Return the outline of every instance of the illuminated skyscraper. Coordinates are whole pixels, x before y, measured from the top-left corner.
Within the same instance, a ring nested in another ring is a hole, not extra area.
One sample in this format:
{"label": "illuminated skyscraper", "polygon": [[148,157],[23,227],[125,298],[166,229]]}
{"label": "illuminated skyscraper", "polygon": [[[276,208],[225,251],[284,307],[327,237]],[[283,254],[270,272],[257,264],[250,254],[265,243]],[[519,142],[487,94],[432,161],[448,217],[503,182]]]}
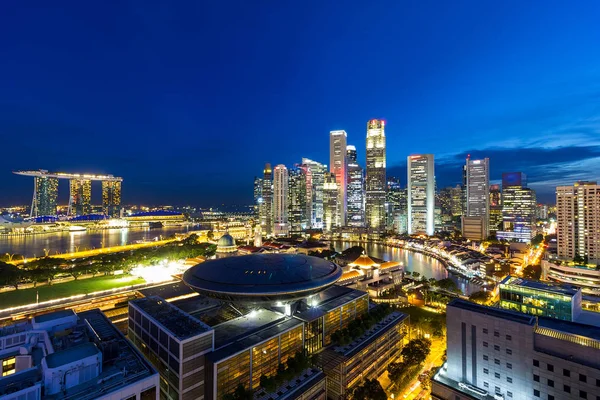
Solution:
{"label": "illuminated skyscraper", "polygon": [[[463,220],[463,236],[468,239],[477,240],[482,240],[489,237],[489,159],[487,158],[480,160],[472,160],[468,157],[465,164],[466,192],[466,211]],[[466,229],[469,227],[475,227],[476,225],[479,229]]]}
{"label": "illuminated skyscraper", "polygon": [[260,225],[260,207],[263,200],[262,196],[263,184],[263,179],[259,177],[254,177],[254,188],[253,192],[254,204],[253,209],[255,218],[259,219],[258,220],[258,224]]}
{"label": "illuminated skyscraper", "polygon": [[55,216],[56,214],[58,190],[58,178],[40,176],[34,178],[34,195],[31,210],[31,216],[35,217],[42,216]]}
{"label": "illuminated skyscraper", "polygon": [[366,193],[366,205],[365,209],[366,219],[366,226],[376,232],[383,232],[385,228],[385,211],[386,189],[386,152],[385,121],[374,119],[367,122],[366,155],[366,179],[365,183]]}
{"label": "illuminated skyscraper", "polygon": [[407,169],[408,181],[407,185],[408,205],[408,234],[423,233],[429,235],[433,235],[435,230],[434,218],[435,198],[435,189],[434,158],[433,154],[416,155],[408,156],[407,161]]}
{"label": "illuminated skyscraper", "polygon": [[463,188],[459,185],[457,185],[451,189],[451,212],[453,217],[461,216],[464,213],[463,208]]}
{"label": "illuminated skyscraper", "polygon": [[110,217],[116,218],[120,217],[121,201],[121,181],[111,180],[102,181],[102,205],[104,214]]}
{"label": "illuminated skyscraper", "polygon": [[363,170],[357,162],[357,155],[355,146],[350,145],[346,147],[347,169],[347,189],[346,193],[347,199],[347,205],[346,209],[347,215],[347,226],[363,227],[365,222],[364,219],[364,201],[365,197],[364,192],[364,179]]}
{"label": "illuminated skyscraper", "polygon": [[71,179],[70,182],[69,215],[77,215],[77,216],[90,214],[91,210],[91,180],[85,179]]}
{"label": "illuminated skyscraper", "polygon": [[339,211],[338,210],[339,205],[338,196],[339,190],[335,175],[334,173],[326,173],[325,177],[323,195],[323,204],[324,208],[323,221],[323,228],[324,232],[331,232],[336,227],[336,217]]}
{"label": "illuminated skyscraper", "polygon": [[490,206],[490,211],[489,228],[490,234],[495,234],[497,231],[502,229],[502,209],[501,194],[500,185],[496,184],[490,186],[490,192],[489,196]]}
{"label": "illuminated skyscraper", "polygon": [[288,209],[289,197],[288,169],[283,164],[279,164],[274,168],[273,175],[273,233],[277,236],[287,236],[289,232]]}
{"label": "illuminated skyscraper", "polygon": [[309,226],[309,216],[307,204],[307,178],[306,169],[297,164],[295,166],[289,169],[289,205],[288,210],[290,230],[291,233],[299,233],[308,228]]}
{"label": "illuminated skyscraper", "polygon": [[523,242],[528,242],[533,236],[535,232],[536,210],[537,205],[535,192],[527,186],[525,174],[518,172],[516,173],[503,173],[502,178],[502,202],[503,230],[496,233],[498,239],[505,239],[509,240],[516,239]]}
{"label": "illuminated skyscraper", "polygon": [[600,186],[595,182],[578,182],[571,186],[559,186],[556,190],[557,212],[557,234],[558,256],[568,260],[572,260],[577,257],[592,264],[600,264]]}
{"label": "illuminated skyscraper", "polygon": [[335,217],[335,226],[344,226],[346,223],[347,171],[347,163],[346,159],[347,145],[347,134],[344,130],[330,131],[330,172],[335,174],[337,184],[339,193],[338,198],[338,213]]}
{"label": "illuminated skyscraper", "polygon": [[310,211],[311,227],[315,229],[323,229],[323,192],[325,176],[327,172],[327,166],[312,160],[303,157],[302,162],[303,169],[304,167],[307,174],[307,207]]}
{"label": "illuminated skyscraper", "polygon": [[263,174],[262,185],[262,200],[260,208],[260,218],[262,230],[265,235],[271,235],[273,226],[273,172],[270,164],[266,162]]}
{"label": "illuminated skyscraper", "polygon": [[400,179],[393,177],[388,177],[387,180],[386,201],[385,205],[386,213],[386,230],[390,231],[394,229],[394,224],[400,213],[401,204],[402,190],[400,183]]}

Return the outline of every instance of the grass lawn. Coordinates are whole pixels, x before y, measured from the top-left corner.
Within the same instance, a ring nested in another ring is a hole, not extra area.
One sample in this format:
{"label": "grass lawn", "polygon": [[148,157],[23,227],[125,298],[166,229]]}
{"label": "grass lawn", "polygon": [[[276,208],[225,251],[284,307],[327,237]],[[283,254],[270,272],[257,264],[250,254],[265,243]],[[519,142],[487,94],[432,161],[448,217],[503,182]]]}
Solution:
{"label": "grass lawn", "polygon": [[397,310],[410,316],[411,322],[414,322],[425,319],[438,320],[444,325],[446,324],[446,315],[438,313],[419,307],[413,306],[401,308]]}
{"label": "grass lawn", "polygon": [[143,279],[130,276],[122,276],[118,277],[108,276],[98,276],[98,277],[79,280],[27,289],[21,289],[9,292],[0,293],[0,309],[1,309],[36,303],[36,291],[39,291],[39,301],[42,302],[50,300],[68,297],[75,295],[84,294],[145,283]]}

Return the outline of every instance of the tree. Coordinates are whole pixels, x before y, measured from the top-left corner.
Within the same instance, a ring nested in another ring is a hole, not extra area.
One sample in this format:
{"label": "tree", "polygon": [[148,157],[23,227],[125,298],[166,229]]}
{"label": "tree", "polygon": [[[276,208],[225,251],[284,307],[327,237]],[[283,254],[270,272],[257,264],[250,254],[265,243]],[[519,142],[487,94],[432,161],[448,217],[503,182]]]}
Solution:
{"label": "tree", "polygon": [[414,271],[413,270],[412,275],[414,278],[418,278],[420,275],[420,273],[416,271]]}
{"label": "tree", "polygon": [[403,358],[403,363],[407,365],[416,365],[420,364],[425,361],[430,352],[431,342],[429,339],[419,338],[421,339],[413,339],[402,349],[401,354]]}
{"label": "tree", "polygon": [[15,266],[11,264],[0,262],[0,285],[5,286],[14,286],[16,290],[23,276],[23,272]]}
{"label": "tree", "polygon": [[523,273],[522,274],[524,278],[529,279],[535,280],[539,280],[541,275],[541,266],[537,265],[528,265],[523,269]]}
{"label": "tree", "polygon": [[209,240],[213,240],[214,238],[214,233],[212,230],[207,233],[207,237]]}
{"label": "tree", "polygon": [[447,291],[457,293],[455,292],[460,292],[459,288],[453,280],[449,278],[445,278],[438,281],[437,280],[437,285],[439,288]]}
{"label": "tree", "polygon": [[366,379],[362,384],[355,388],[352,394],[352,399],[357,400],[387,400],[387,395],[381,385],[377,379]]}
{"label": "tree", "polygon": [[491,293],[486,291],[478,291],[473,293],[469,296],[469,300],[476,303],[480,304],[484,304],[488,302],[491,296]]}

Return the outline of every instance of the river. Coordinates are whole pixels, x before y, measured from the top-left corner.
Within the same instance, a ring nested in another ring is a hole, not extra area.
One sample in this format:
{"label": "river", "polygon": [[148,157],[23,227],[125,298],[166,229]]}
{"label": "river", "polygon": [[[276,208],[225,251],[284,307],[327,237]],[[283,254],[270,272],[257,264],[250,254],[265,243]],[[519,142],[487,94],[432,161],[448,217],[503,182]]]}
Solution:
{"label": "river", "polygon": [[[373,243],[364,243],[360,244],[368,255],[388,261],[399,261],[404,267],[405,271],[411,272],[415,271],[428,278],[443,279],[449,277],[456,282],[460,290],[467,295],[473,292],[480,290],[479,286],[474,284],[463,278],[449,273],[441,262],[435,258],[420,253]],[[335,250],[340,252],[348,248],[359,244],[355,242],[333,241]]]}
{"label": "river", "polygon": [[198,227],[176,226],[178,227],[118,229],[103,230],[88,232],[84,231],[78,232],[62,232],[21,236],[0,236],[0,253],[19,254],[29,257],[36,257],[43,256],[46,249],[51,254],[80,251],[87,249],[116,246],[130,244],[140,240],[152,240],[161,236],[166,237],[175,233],[180,233],[198,229]]}

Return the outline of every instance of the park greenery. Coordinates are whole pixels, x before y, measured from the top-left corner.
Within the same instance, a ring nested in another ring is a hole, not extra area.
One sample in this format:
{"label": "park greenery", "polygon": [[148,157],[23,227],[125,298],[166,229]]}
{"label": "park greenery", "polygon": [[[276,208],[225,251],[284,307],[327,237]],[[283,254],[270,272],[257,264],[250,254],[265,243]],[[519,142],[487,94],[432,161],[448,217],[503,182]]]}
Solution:
{"label": "park greenery", "polygon": [[133,268],[138,266],[155,265],[165,260],[172,261],[201,256],[209,257],[214,254],[216,246],[205,243],[197,243],[197,235],[191,235],[186,239],[154,247],[148,247],[116,253],[102,254],[76,259],[66,259],[58,257],[45,257],[26,262],[18,267],[0,260],[0,286],[14,286],[17,290],[20,284],[31,283],[35,286],[41,281],[50,284],[59,277],[71,276],[76,280],[82,275],[112,275],[115,271],[119,270],[126,274],[130,272]]}
{"label": "park greenery", "polygon": [[402,361],[400,362],[391,363],[388,367],[388,371],[389,377],[394,386],[394,391],[400,392],[404,390],[408,385],[418,374],[422,366],[430,352],[431,342],[429,339],[421,338],[414,339],[404,346],[401,352]]}
{"label": "park greenery", "polygon": [[285,364],[280,363],[276,374],[270,377],[262,375],[260,379],[260,386],[265,389],[266,392],[271,392],[275,390],[286,381],[288,381],[296,376],[311,366],[311,358],[306,352],[302,351],[289,358]]}
{"label": "park greenery", "polygon": [[366,379],[363,383],[355,388],[352,393],[352,400],[387,400],[387,395],[383,388],[377,379]]}
{"label": "park greenery", "polygon": [[422,334],[428,333],[436,337],[440,337],[444,336],[444,332],[446,321],[446,314],[433,312],[423,308],[414,306],[401,308],[401,312],[409,315],[411,327],[416,331]]}
{"label": "park greenery", "polygon": [[346,328],[338,330],[331,335],[332,342],[335,344],[345,346],[361,336],[372,327],[383,319],[392,312],[392,308],[386,304],[379,304],[376,308],[370,311],[361,317],[351,321]]}
{"label": "park greenery", "polygon": [[524,278],[534,280],[538,280],[540,279],[542,270],[540,265],[527,265],[523,270],[522,274]]}
{"label": "park greenery", "polygon": [[475,291],[477,292],[473,292],[469,297],[469,300],[476,303],[480,304],[484,304],[488,303],[492,296],[492,293],[488,291]]}

